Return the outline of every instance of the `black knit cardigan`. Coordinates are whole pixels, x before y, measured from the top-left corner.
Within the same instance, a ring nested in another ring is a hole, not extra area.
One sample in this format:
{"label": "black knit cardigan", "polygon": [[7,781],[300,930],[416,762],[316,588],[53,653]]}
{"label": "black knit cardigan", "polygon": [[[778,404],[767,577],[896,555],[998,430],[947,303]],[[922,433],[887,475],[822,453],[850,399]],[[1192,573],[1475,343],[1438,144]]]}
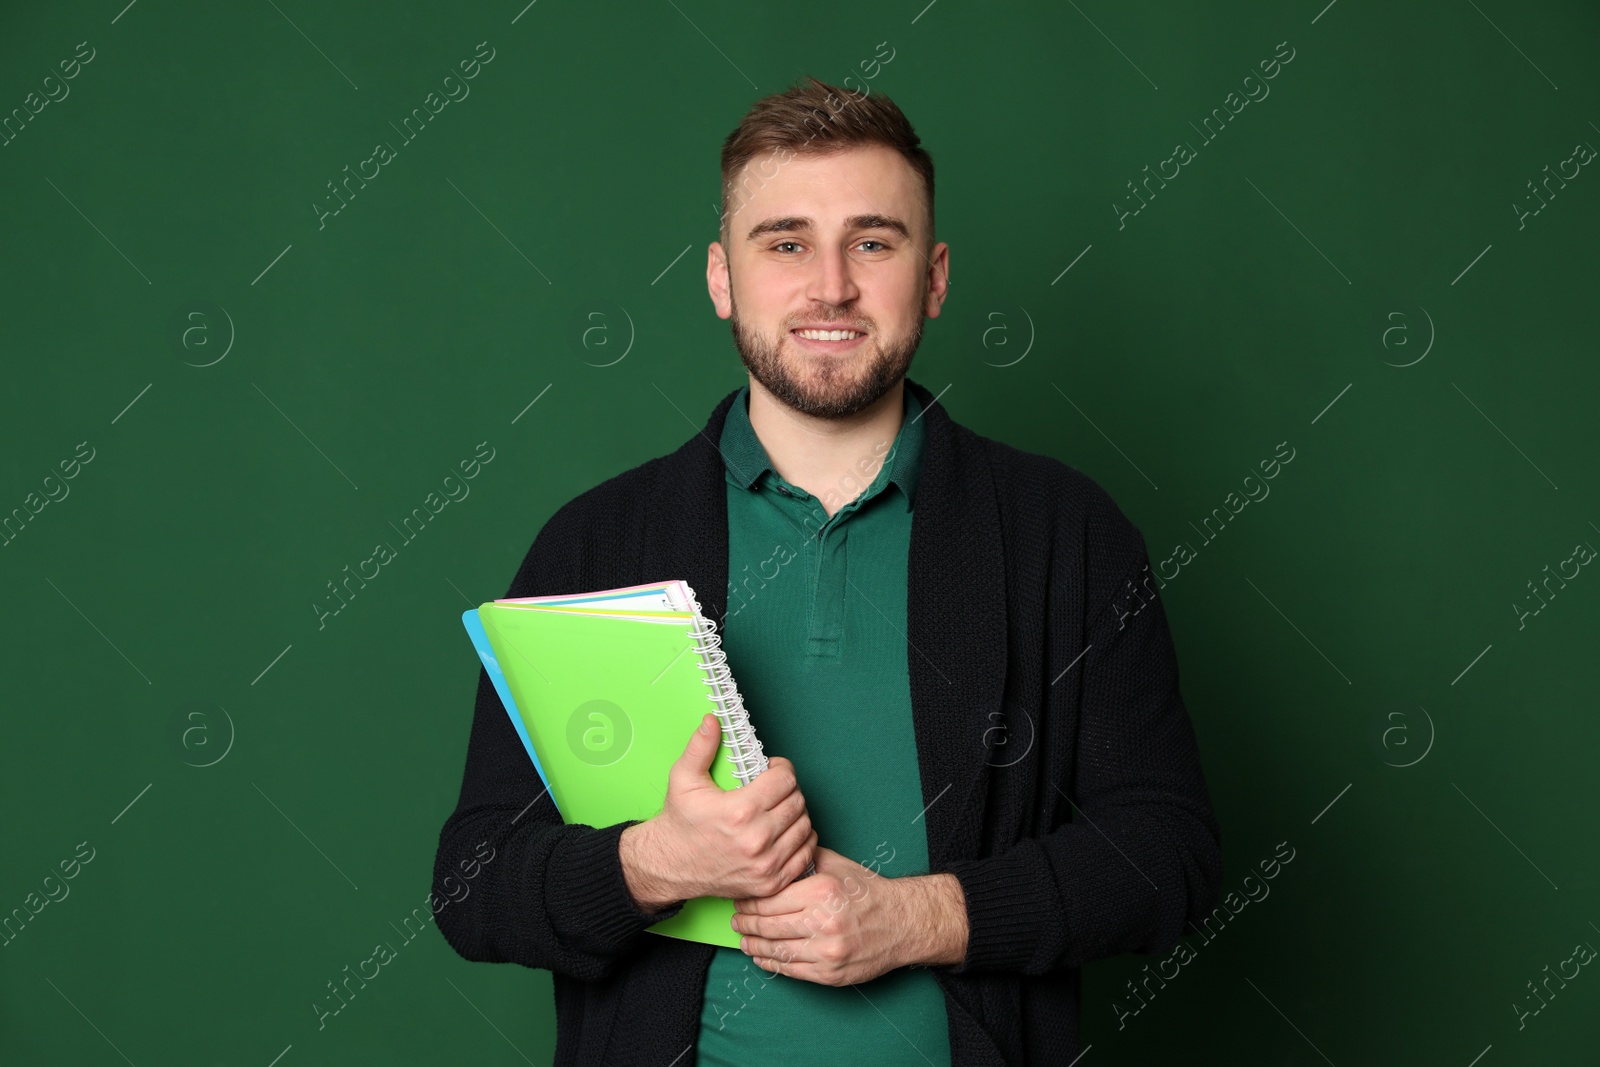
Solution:
{"label": "black knit cardigan", "polygon": [[[925,442],[909,548],[906,653],[931,872],[952,872],[964,891],[970,933],[963,963],[928,967],[944,993],[954,1065],[1068,1063],[1078,1054],[1080,965],[1123,952],[1163,953],[1215,906],[1222,877],[1220,836],[1179,685],[1175,651],[1141,534],[1097,483],[1071,466],[984,437],[953,421],[925,387],[906,379],[924,408]],[[552,971],[557,1015],[556,1065],[692,1066],[712,946],[643,932],[667,913],[645,914],[634,905],[622,875],[617,840],[628,823],[599,828],[560,821],[486,675],[481,669],[459,803],[441,830],[434,872],[435,893],[446,895],[446,875],[471,891],[436,914],[442,936],[466,960],[515,963]],[[729,547],[723,461],[715,444],[736,393],[729,393],[681,448],[613,477],[558,509],[537,535],[506,596],[576,593],[681,578],[719,626],[726,612]],[[486,842],[496,850],[470,883],[461,878]]]}

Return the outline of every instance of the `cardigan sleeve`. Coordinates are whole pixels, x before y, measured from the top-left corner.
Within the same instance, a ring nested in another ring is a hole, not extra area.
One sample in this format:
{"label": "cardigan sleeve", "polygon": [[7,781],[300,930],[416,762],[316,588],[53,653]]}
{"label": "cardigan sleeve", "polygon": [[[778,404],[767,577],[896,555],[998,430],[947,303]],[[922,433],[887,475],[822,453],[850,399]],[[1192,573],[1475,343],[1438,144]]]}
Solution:
{"label": "cardigan sleeve", "polygon": [[[636,819],[601,828],[564,822],[544,788],[485,670],[480,670],[463,780],[457,806],[442,827],[434,868],[434,906],[440,932],[461,957],[478,962],[513,962],[593,981],[605,977],[644,928],[679,912],[681,902],[654,914],[639,909],[627,888],[620,861],[619,838]],[[569,564],[584,546],[558,513],[540,533],[506,595],[510,597],[579,591],[577,567]]]}
{"label": "cardigan sleeve", "polygon": [[[1081,670],[1075,761],[1066,775],[1041,787],[1058,813],[1050,832],[1020,841],[999,855],[947,864],[964,891],[969,931],[966,958],[949,972],[1005,971],[1036,975],[1129,951],[1157,953],[1172,949],[1189,924],[1200,921],[1216,904],[1222,877],[1220,833],[1201,768],[1195,734],[1180,693],[1175,649],[1142,536],[1113,504],[1101,528],[1088,531],[1092,552],[1098,540],[1104,555],[1089,559],[1084,649],[1068,650],[1058,672],[1082,652],[1080,666],[1061,679],[1063,688]],[[1067,694],[1045,683],[1047,716],[1068,712]],[[1064,603],[1063,576],[1052,575],[1051,603]]]}

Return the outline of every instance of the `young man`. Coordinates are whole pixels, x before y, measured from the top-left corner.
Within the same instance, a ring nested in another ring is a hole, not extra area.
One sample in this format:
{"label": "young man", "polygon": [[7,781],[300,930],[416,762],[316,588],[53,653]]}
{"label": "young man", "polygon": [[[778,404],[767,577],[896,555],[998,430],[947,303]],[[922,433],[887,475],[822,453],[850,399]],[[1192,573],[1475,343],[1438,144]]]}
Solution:
{"label": "young man", "polygon": [[[482,867],[475,893],[438,914],[440,931],[464,958],[551,969],[555,980],[558,1064],[1069,1063],[1078,1053],[1079,966],[1121,952],[1162,953],[1217,903],[1221,839],[1178,684],[1175,652],[1141,535],[1097,484],[1076,469],[972,433],[906,375],[926,317],[936,317],[948,292],[948,246],[934,241],[933,164],[901,110],[880,94],[861,99],[814,80],[757,103],[724,143],[722,239],[708,248],[707,287],[750,376],[679,450],[616,476],[557,510],[530,548],[507,596],[569,593],[685,577],[722,630],[725,650],[773,765],[751,785],[724,793],[707,773],[718,745],[710,716],[672,770],[661,814],[602,829],[560,821],[541,788],[486,676],[481,674],[460,802],[441,832],[436,883],[487,838],[500,858]],[[643,932],[700,894],[735,898],[739,951]]]}

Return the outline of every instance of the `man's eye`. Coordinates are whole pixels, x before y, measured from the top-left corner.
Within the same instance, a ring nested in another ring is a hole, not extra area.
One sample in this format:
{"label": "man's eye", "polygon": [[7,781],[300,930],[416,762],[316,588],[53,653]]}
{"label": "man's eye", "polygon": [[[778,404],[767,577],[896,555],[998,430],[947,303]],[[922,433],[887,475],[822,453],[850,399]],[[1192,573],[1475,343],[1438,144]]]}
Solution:
{"label": "man's eye", "polygon": [[780,242],[778,245],[774,246],[775,250],[781,249],[785,246],[793,246],[798,247],[798,242],[790,241],[786,241],[784,242]]}
{"label": "man's eye", "polygon": [[879,246],[878,250],[882,250],[888,246],[885,243],[876,239],[867,239],[860,242],[861,245],[874,244]]}

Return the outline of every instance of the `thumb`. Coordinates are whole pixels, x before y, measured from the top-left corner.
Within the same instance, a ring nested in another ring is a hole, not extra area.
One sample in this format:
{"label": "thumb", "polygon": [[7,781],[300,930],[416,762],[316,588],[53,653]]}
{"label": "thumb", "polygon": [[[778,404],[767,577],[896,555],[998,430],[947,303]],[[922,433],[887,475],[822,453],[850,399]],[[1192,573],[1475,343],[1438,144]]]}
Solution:
{"label": "thumb", "polygon": [[682,755],[675,762],[669,777],[680,780],[690,779],[696,782],[709,776],[709,771],[721,740],[721,734],[716,716],[712,713],[707,713],[689,740]]}

